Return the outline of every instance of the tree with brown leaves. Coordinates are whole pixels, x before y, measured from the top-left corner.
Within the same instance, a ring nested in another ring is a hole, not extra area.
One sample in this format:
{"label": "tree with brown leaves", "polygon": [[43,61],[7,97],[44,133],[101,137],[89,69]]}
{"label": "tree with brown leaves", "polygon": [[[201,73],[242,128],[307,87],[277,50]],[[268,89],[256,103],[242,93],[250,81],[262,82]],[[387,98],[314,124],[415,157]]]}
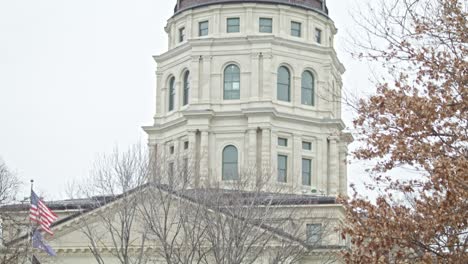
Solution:
{"label": "tree with brown leaves", "polygon": [[[468,37],[466,0],[385,0],[358,19],[359,26],[366,31],[369,38],[358,43],[363,50],[358,56],[381,64],[390,77],[378,84],[376,94],[367,99],[361,100],[355,125],[359,133],[362,145],[354,154],[359,159],[377,161],[372,171],[372,183],[366,187],[380,192],[375,202],[358,196],[356,189],[352,199],[342,199],[347,211],[347,224],[342,233],[351,238],[354,247],[344,255],[348,263],[465,263],[468,259],[468,161],[468,101],[467,97],[468,67]],[[408,168],[414,169],[418,173],[409,173]],[[391,172],[397,170],[398,176]]]}

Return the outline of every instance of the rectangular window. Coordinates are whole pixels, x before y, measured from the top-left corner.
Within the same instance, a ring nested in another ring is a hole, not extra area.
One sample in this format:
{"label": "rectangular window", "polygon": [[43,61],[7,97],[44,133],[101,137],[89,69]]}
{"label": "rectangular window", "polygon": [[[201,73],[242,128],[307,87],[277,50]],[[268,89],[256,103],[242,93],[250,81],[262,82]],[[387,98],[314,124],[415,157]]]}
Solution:
{"label": "rectangular window", "polygon": [[208,29],[209,31],[208,25],[208,21],[201,21],[203,22],[199,22],[199,36],[204,36],[208,35]]}
{"label": "rectangular window", "polygon": [[185,39],[185,27],[183,27],[179,29],[179,42],[183,42]]}
{"label": "rectangular window", "polygon": [[323,232],[321,224],[307,224],[306,227],[306,242],[307,244],[317,246],[321,244],[322,236],[322,232]]}
{"label": "rectangular window", "polygon": [[306,186],[311,186],[311,177],[312,161],[309,159],[302,159],[302,184]]}
{"label": "rectangular window", "polygon": [[288,139],[284,138],[278,138],[278,145],[280,146],[287,147],[288,145]]}
{"label": "rectangular window", "polygon": [[285,183],[287,182],[287,169],[288,157],[284,155],[278,155],[278,182]]}
{"label": "rectangular window", "polygon": [[302,149],[305,150],[310,150],[308,151],[312,150],[312,146],[311,142],[307,142],[303,141],[302,144]]}
{"label": "rectangular window", "polygon": [[240,19],[238,18],[228,18],[227,21],[227,32],[229,33],[233,33],[240,32]]}
{"label": "rectangular window", "polygon": [[301,23],[292,21],[291,24],[291,35],[297,37],[301,37]]}
{"label": "rectangular window", "polygon": [[174,146],[170,146],[169,150],[170,154],[174,154],[175,150]]}
{"label": "rectangular window", "polygon": [[188,158],[184,158],[183,161],[183,174],[184,184],[188,183]]}
{"label": "rectangular window", "polygon": [[315,38],[317,43],[321,44],[322,42],[322,32],[321,30],[316,28],[315,31]]}
{"label": "rectangular window", "polygon": [[184,150],[187,150],[189,147],[189,143],[190,142],[186,141],[184,143]]}
{"label": "rectangular window", "polygon": [[259,32],[264,33],[272,33],[272,19],[270,18],[260,18],[259,21]]}
{"label": "rectangular window", "polygon": [[172,184],[174,179],[174,163],[172,162],[168,164],[168,178],[169,184],[173,185]]}

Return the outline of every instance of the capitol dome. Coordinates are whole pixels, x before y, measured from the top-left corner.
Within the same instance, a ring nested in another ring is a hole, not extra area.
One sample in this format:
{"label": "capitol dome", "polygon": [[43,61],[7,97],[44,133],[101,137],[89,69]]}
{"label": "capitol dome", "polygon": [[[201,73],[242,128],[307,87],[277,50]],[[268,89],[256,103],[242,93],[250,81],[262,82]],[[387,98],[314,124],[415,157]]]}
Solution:
{"label": "capitol dome", "polygon": [[336,196],[347,193],[346,153],[350,137],[342,133],[345,127],[341,117],[341,89],[343,85],[341,76],[345,70],[334,51],[334,37],[337,31],[333,22],[327,14],[325,0],[178,0],[174,14],[164,27],[168,37],[168,51],[154,57],[157,64],[156,107],[153,125],[144,128],[148,135],[150,148],[162,163],[161,169],[171,176],[178,170],[190,172],[186,177],[196,188],[217,185],[228,189],[239,180],[246,179],[256,182],[268,178],[266,190],[282,189],[285,193]]}
{"label": "capitol dome", "polygon": [[174,10],[175,13],[178,13],[188,9],[200,7],[213,4],[226,4],[252,3],[258,3],[277,4],[288,5],[307,9],[314,10],[328,14],[328,10],[326,6],[326,0],[178,0],[176,6]]}

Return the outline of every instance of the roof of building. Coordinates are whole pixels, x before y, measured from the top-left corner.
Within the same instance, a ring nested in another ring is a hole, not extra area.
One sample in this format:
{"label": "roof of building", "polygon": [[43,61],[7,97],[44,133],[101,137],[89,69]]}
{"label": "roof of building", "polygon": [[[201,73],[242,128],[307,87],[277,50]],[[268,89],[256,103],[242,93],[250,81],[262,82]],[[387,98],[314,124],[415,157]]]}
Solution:
{"label": "roof of building", "polygon": [[[183,199],[189,200],[196,203],[201,203],[221,213],[226,213],[225,209],[231,206],[241,206],[245,205],[258,206],[268,205],[273,206],[310,205],[336,204],[336,199],[333,197],[289,194],[262,192],[255,192],[221,189],[185,189],[181,191],[176,191],[170,188],[166,185],[146,184],[119,195],[99,196],[88,198],[70,199],[58,201],[51,201],[45,202],[48,207],[53,210],[71,210],[75,212],[68,216],[53,223],[53,227],[70,221],[84,214],[99,208],[107,204],[129,195],[151,187],[159,188]],[[30,207],[29,203],[6,205],[0,207],[0,212],[10,212],[14,211],[19,212],[23,211],[28,211]],[[298,242],[303,243],[295,238],[280,230],[277,230],[262,224],[261,227]],[[6,244],[13,244],[26,238],[26,235],[8,243]],[[232,217],[238,217],[228,214]]]}
{"label": "roof of building", "polygon": [[176,14],[189,9],[197,8],[209,5],[216,4],[242,3],[259,3],[276,4],[280,4],[298,7],[310,10],[314,10],[328,15],[328,10],[325,0],[178,0],[174,10],[175,15]]}
{"label": "roof of building", "polygon": [[[214,189],[187,189],[175,192],[179,196],[197,202],[202,202],[209,206],[212,205],[221,206],[239,205],[243,204],[248,205],[254,204],[259,206],[264,205],[271,205],[275,206],[288,205],[312,205],[335,204],[336,200],[334,197],[277,193],[265,192],[257,192],[222,189]],[[46,205],[52,210],[87,210],[102,206],[119,198],[123,195],[108,196],[96,196],[88,198],[69,199],[53,201],[45,201]],[[0,211],[25,211],[29,210],[30,206],[29,202],[23,202],[25,203],[5,205],[0,207]],[[164,185],[159,185],[158,188],[165,189],[169,189]],[[129,191],[134,192],[135,190]]]}

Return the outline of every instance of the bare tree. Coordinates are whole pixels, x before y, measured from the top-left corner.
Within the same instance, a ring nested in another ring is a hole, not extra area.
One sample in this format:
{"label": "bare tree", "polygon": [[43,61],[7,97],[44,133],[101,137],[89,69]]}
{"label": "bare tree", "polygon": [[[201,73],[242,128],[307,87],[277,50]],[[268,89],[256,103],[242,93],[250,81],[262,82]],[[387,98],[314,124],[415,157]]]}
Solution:
{"label": "bare tree", "polygon": [[[111,156],[100,160],[93,176],[84,190],[88,197],[96,200],[96,209],[81,219],[82,229],[90,243],[90,248],[98,264],[105,263],[105,252],[109,252],[122,263],[144,263],[158,261],[171,264],[208,263],[221,263],[230,264],[253,263],[265,259],[270,263],[296,263],[313,250],[319,248],[320,240],[306,242],[304,238],[305,217],[298,215],[293,202],[301,202],[300,199],[314,199],[309,196],[300,196],[299,201],[295,195],[286,194],[283,190],[267,188],[270,176],[259,177],[256,169],[244,170],[236,180],[230,181],[229,185],[205,182],[203,186],[197,181],[196,160],[190,156],[188,152],[183,155],[173,154],[169,156],[159,155],[158,159],[148,158],[142,148],[135,148],[122,154],[116,152]],[[317,230],[322,238],[332,229]],[[262,175],[274,175],[271,173],[262,173]],[[329,259],[323,263],[331,263]]]}
{"label": "bare tree", "polygon": [[101,264],[105,263],[105,256],[104,252],[108,252],[122,264],[141,264],[147,261],[144,250],[146,239],[146,234],[139,225],[140,221],[138,212],[141,196],[138,192],[145,184],[148,176],[147,155],[144,149],[136,145],[127,151],[122,153],[117,149],[110,155],[105,155],[98,159],[91,176],[86,183],[79,187],[78,194],[92,200],[95,208],[88,217],[80,218],[81,229],[89,240],[89,247],[97,262]]}
{"label": "bare tree", "polygon": [[0,263],[3,264],[24,263],[27,259],[29,249],[27,244],[23,243],[19,244],[14,242],[24,235],[24,230],[27,230],[27,226],[25,226],[25,220],[23,216],[19,216],[15,211],[10,208],[11,204],[16,201],[16,195],[21,183],[19,179],[6,165],[1,159],[0,161],[0,240]]}

